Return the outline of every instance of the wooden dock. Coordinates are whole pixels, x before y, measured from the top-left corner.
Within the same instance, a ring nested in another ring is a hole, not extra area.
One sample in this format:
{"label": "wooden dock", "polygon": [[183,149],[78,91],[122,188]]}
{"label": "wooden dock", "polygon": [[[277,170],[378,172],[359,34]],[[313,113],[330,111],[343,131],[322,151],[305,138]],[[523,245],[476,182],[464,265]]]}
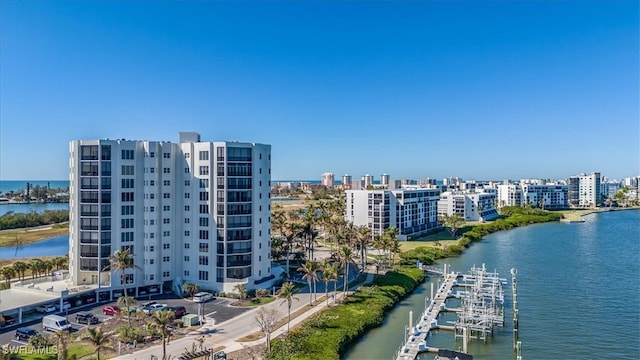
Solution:
{"label": "wooden dock", "polygon": [[446,273],[443,278],[444,279],[437,292],[433,296],[429,305],[421,315],[416,325],[410,324],[408,331],[407,339],[396,355],[396,360],[413,360],[422,352],[428,351],[437,353],[439,349],[426,347],[426,339],[430,331],[438,327],[437,318],[440,312],[444,311],[446,298],[451,296],[452,289],[456,284],[456,280],[460,275],[457,273]]}

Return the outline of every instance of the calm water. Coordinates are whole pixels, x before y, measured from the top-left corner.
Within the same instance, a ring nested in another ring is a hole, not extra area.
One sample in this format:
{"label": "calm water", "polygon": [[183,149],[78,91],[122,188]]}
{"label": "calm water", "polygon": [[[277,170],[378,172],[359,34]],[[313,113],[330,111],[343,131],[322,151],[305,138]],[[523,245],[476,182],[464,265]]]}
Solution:
{"label": "calm water", "polygon": [[5,247],[0,247],[0,259],[21,258],[29,258],[43,256],[61,256],[69,253],[69,235],[63,235],[38,242],[15,247],[17,246]]}
{"label": "calm water", "polygon": [[[617,211],[586,216],[586,223],[570,224],[556,223],[535,225],[493,234],[471,247],[461,257],[444,260],[457,271],[466,272],[471,266],[485,264],[490,269],[499,271],[503,277],[510,278],[509,269],[515,267],[518,271],[518,295],[520,314],[520,336],[524,359],[640,359],[640,211]],[[368,333],[344,358],[349,359],[392,359],[403,338],[403,328],[408,322],[409,309],[418,315],[424,308],[424,299],[430,292],[430,282],[426,283],[390,313],[383,326]],[[499,329],[486,345],[477,341],[470,343],[469,352],[477,359],[512,359],[511,296],[510,286],[506,286],[508,303],[505,327]],[[455,342],[452,332],[440,331],[427,340],[431,346],[455,349],[462,347],[461,341]],[[455,320],[455,316],[448,316],[439,321]],[[420,359],[433,359],[431,355],[423,355]]]}

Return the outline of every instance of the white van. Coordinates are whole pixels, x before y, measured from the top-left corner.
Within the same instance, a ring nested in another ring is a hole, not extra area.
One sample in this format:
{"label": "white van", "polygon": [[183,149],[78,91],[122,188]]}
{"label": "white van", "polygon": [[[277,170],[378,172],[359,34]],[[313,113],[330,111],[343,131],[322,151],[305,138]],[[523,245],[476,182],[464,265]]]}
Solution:
{"label": "white van", "polygon": [[66,318],[56,315],[48,315],[43,317],[42,324],[45,331],[49,330],[50,331],[70,330],[71,325]]}
{"label": "white van", "polygon": [[197,303],[203,303],[211,300],[215,298],[214,297],[211,293],[205,292],[200,292],[193,295],[193,301]]}

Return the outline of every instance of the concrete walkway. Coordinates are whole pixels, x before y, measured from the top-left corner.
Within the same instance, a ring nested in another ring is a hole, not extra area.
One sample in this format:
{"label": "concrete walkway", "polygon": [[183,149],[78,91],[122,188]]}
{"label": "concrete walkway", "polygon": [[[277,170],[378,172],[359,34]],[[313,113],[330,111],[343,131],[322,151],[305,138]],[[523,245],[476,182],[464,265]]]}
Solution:
{"label": "concrete walkway", "polygon": [[[171,355],[173,359],[178,358],[187,349],[191,349],[197,338],[203,336],[205,340],[203,346],[207,348],[215,348],[224,347],[223,351],[228,353],[265,342],[265,338],[250,342],[240,342],[236,340],[253,333],[260,331],[254,319],[259,306],[223,323],[215,324],[211,320],[198,330],[184,337],[167,344],[167,355]],[[144,359],[148,360],[153,358],[162,359],[162,350],[161,341],[158,344],[129,354],[119,356],[114,359]],[[326,299],[293,319],[290,324],[291,329],[327,307]],[[293,301],[291,310],[292,314],[304,307],[308,307],[311,295],[306,286],[307,292],[295,294],[298,299]],[[288,313],[286,302],[282,300],[276,300],[261,307],[274,309],[279,312],[279,319],[287,319]],[[375,277],[375,267],[369,267],[364,282],[353,286],[348,290],[353,291],[364,284],[372,282]],[[284,334],[288,329],[286,323],[272,333],[272,339]],[[335,296],[340,299],[342,294],[338,292]],[[320,297],[325,295],[321,292]]]}

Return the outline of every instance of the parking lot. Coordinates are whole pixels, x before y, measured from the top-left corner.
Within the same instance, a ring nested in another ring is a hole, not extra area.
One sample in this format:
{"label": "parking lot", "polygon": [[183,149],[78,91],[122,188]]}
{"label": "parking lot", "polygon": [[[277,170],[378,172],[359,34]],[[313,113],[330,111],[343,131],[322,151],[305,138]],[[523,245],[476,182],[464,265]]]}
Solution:
{"label": "parking lot", "polygon": [[[194,303],[193,301],[179,297],[173,294],[164,294],[155,296],[140,298],[137,301],[137,306],[148,301],[152,301],[169,306],[185,306],[187,314],[194,314],[203,315],[209,318],[213,318],[216,323],[223,322],[241,314],[251,309],[231,306],[228,306],[236,300],[231,299],[219,298],[203,303]],[[0,329],[0,345],[8,344],[13,345],[26,345],[25,341],[19,341],[14,338],[15,330],[20,327],[29,327],[41,333],[43,332],[42,325],[42,319],[45,315],[56,314],[66,317],[72,325],[74,331],[81,331],[89,325],[76,323],[76,314],[80,312],[91,312],[102,322],[112,321],[114,315],[103,315],[103,307],[107,305],[117,305],[117,302],[102,302],[104,303],[86,305],[80,308],[72,308],[67,311],[44,314],[38,319],[27,322],[19,325],[15,324],[10,326],[6,326]]]}

